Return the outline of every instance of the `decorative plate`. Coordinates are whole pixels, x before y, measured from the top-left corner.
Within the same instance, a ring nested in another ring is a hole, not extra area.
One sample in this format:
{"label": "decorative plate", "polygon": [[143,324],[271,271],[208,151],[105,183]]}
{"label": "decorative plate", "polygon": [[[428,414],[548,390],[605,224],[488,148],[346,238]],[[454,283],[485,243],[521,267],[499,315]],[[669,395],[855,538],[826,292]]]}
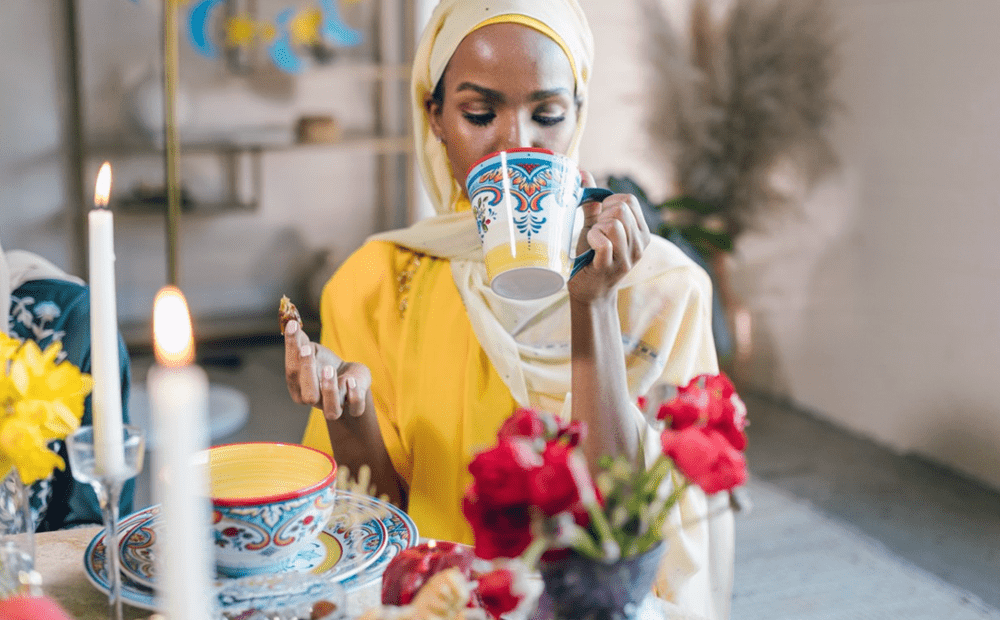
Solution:
{"label": "decorative plate", "polygon": [[357,502],[374,504],[383,514],[382,521],[388,532],[388,543],[384,551],[374,563],[362,571],[342,581],[341,584],[348,593],[370,586],[381,579],[384,571],[390,560],[402,550],[417,545],[420,538],[416,525],[406,513],[392,504],[368,496],[339,491],[339,494],[351,496]]}
{"label": "decorative plate", "polygon": [[[416,526],[407,514],[393,505],[374,498],[338,490],[338,502],[350,500],[350,506],[357,506],[361,514],[371,514],[365,511],[373,511],[381,516],[380,523],[386,530],[385,546],[371,564],[352,575],[341,579],[340,584],[348,593],[374,584],[380,579],[385,568],[391,559],[402,550],[417,544],[419,536]],[[108,593],[109,589],[105,559],[104,530],[96,535],[85,551],[84,563],[86,578],[101,592]],[[122,578],[122,600],[133,606],[153,611],[157,610],[154,590],[123,573]],[[325,555],[321,557],[303,558],[301,552],[288,569],[317,574],[325,577],[331,568]],[[124,537],[138,526],[140,522],[151,517],[148,508],[123,518],[118,525]],[[349,529],[356,526],[349,518],[346,522],[340,520],[340,526]],[[235,580],[223,579],[218,582],[222,589]],[[337,522],[343,512],[337,509],[331,523]],[[269,594],[272,605],[277,600],[273,592]],[[224,605],[222,611],[229,613]]]}
{"label": "decorative plate", "polygon": [[[340,495],[327,525],[316,540],[308,544],[293,557],[284,562],[278,572],[292,571],[322,573],[328,580],[339,582],[359,572],[376,561],[388,544],[387,530],[381,520],[384,509],[354,496]],[[152,506],[142,511],[146,516],[133,524],[121,535],[120,552],[122,572],[132,580],[149,588],[155,588],[156,578],[155,547],[159,522],[159,506]]]}

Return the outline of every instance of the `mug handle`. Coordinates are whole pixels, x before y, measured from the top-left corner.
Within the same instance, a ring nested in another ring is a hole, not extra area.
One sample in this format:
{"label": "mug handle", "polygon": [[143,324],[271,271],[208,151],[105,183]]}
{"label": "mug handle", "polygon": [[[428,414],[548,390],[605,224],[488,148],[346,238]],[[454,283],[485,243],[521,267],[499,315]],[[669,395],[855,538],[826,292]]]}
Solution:
{"label": "mug handle", "polygon": [[[583,189],[583,193],[579,205],[592,201],[600,202],[613,195],[613,192],[604,188],[589,187]],[[595,254],[593,248],[588,250],[574,258],[569,278],[573,277],[584,267],[592,262]]]}

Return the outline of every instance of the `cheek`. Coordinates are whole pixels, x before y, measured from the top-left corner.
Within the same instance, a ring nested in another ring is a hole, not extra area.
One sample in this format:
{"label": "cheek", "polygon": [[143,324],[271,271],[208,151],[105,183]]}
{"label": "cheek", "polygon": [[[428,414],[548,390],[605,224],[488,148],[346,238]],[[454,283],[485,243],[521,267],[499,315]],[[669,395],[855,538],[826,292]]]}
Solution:
{"label": "cheek", "polygon": [[578,118],[576,114],[567,114],[565,121],[559,125],[554,140],[559,143],[557,148],[552,148],[557,152],[566,153],[569,149],[576,129]]}
{"label": "cheek", "polygon": [[488,127],[478,127],[467,124],[451,124],[452,129],[446,138],[446,147],[453,176],[464,187],[465,176],[470,167],[479,160],[491,152],[490,146],[493,142],[490,138]]}

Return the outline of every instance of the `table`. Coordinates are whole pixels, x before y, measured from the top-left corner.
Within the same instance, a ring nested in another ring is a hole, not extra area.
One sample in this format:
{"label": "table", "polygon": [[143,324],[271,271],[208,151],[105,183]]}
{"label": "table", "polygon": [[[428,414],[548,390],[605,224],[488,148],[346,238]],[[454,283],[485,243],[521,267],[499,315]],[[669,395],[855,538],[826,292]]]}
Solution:
{"label": "table", "polygon": [[[43,592],[54,599],[76,620],[108,620],[108,610],[107,597],[90,584],[86,577],[83,563],[84,553],[91,540],[102,530],[97,526],[35,534],[36,548],[35,565],[42,578]],[[124,617],[128,620],[147,619],[152,612],[124,606]]]}
{"label": "table", "polygon": [[[83,559],[86,548],[90,542],[101,530],[99,526],[89,527],[36,534],[36,568],[42,577],[43,592],[54,599],[76,620],[107,620],[109,616],[106,595],[95,588],[86,578]],[[642,620],[704,620],[687,614],[675,606],[650,596],[644,602],[637,615]],[[358,615],[380,602],[380,585],[348,594],[347,611],[352,618]],[[124,620],[148,620],[153,613],[124,604]]]}
{"label": "table", "polygon": [[[98,526],[41,533],[35,535],[36,549],[35,567],[42,576],[42,586],[44,594],[53,598],[76,620],[105,620],[109,618],[107,596],[95,588],[86,578],[83,560],[85,551],[90,542],[102,529]],[[347,611],[352,617],[379,603],[381,588],[377,585],[348,595]],[[123,607],[125,620],[147,620],[153,612],[130,606],[126,603]]]}

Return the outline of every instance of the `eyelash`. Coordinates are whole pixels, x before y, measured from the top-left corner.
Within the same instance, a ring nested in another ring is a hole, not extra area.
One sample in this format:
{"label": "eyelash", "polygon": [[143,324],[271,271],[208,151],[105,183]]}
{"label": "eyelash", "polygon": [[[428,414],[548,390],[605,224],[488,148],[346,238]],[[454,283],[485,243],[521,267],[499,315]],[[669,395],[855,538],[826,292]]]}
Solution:
{"label": "eyelash", "polygon": [[[493,121],[496,115],[492,113],[478,114],[467,114],[462,115],[471,123],[477,126],[487,126]],[[565,116],[552,117],[548,116],[536,115],[531,118],[536,122],[544,127],[549,127],[554,126],[565,120]]]}

